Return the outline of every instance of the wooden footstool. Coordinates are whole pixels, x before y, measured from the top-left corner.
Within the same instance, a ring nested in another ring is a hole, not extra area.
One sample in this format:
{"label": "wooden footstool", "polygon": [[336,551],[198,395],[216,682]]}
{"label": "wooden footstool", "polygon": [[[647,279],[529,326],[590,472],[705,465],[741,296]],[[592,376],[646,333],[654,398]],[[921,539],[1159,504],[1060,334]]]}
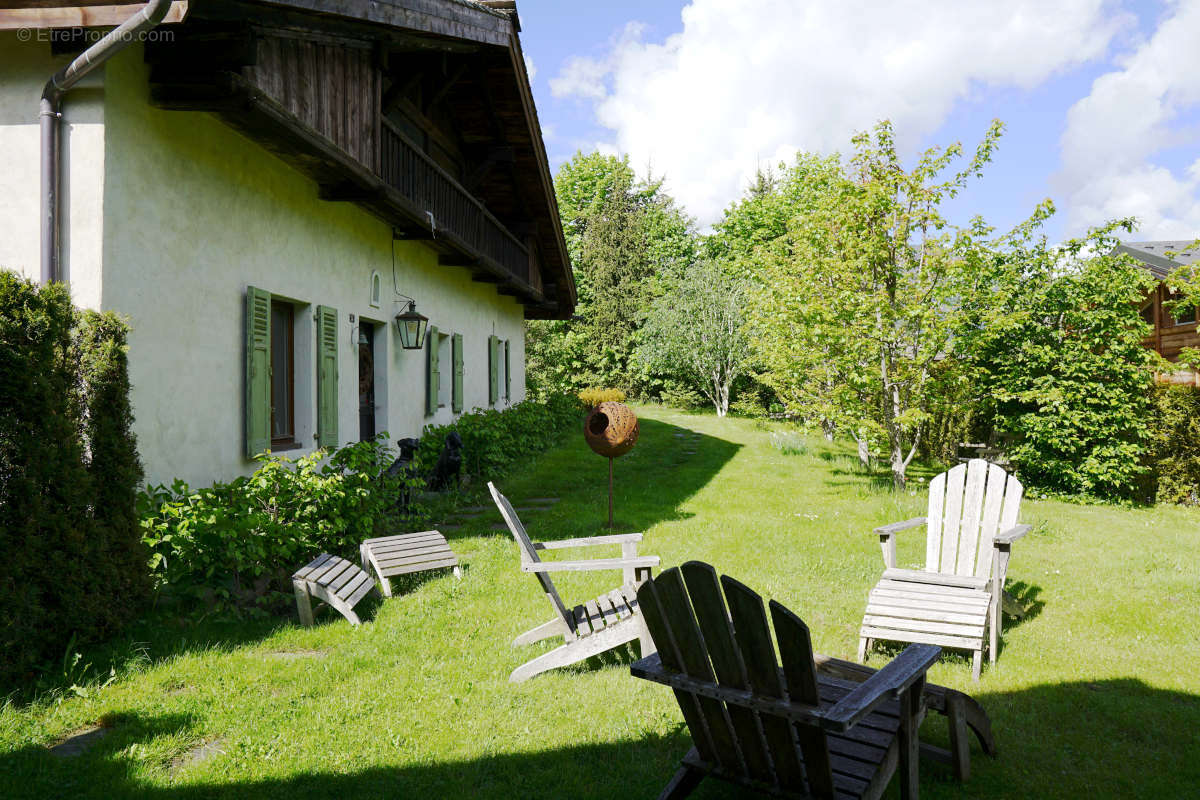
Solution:
{"label": "wooden footstool", "polygon": [[433,530],[368,539],[360,547],[361,561],[363,569],[373,574],[384,597],[392,597],[390,577],[422,571],[443,568],[452,568],[455,577],[461,579],[461,571],[457,557],[450,549],[445,538],[439,531]]}
{"label": "wooden footstool", "polygon": [[292,575],[300,622],[307,627],[314,623],[310,598],[315,597],[325,602],[340,613],[353,625],[360,625],[360,620],[353,610],[354,606],[374,588],[370,575],[348,560],[327,553],[323,553],[314,560]]}

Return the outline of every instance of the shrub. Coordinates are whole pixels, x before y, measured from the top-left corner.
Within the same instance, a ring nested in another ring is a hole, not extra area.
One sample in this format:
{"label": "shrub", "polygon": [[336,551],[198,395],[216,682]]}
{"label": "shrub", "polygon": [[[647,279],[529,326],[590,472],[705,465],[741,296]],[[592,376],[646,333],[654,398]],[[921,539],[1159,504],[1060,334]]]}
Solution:
{"label": "shrub", "polygon": [[1151,425],[1152,435],[1152,452],[1151,461],[1157,486],[1157,498],[1159,502],[1200,504],[1200,388],[1178,385],[1157,385],[1151,394],[1154,411]]}
{"label": "shrub", "polygon": [[134,489],[141,475],[132,434],[125,352],[125,324],[112,314],[76,313],[67,288],[60,284],[40,287],[7,271],[0,271],[0,418],[0,621],[0,683],[24,682],[42,665],[60,658],[69,642],[90,643],[111,635],[138,611],[145,597],[145,561],[141,555],[133,507]]}
{"label": "shrub", "polygon": [[587,388],[582,390],[578,394],[578,398],[583,405],[588,408],[594,408],[604,402],[624,402],[626,398],[626,393],[620,389]]}
{"label": "shrub", "polygon": [[357,561],[358,546],[363,540],[382,533],[407,480],[384,473],[394,456],[381,435],[377,440],[352,444],[330,453],[322,449],[297,459],[267,453],[258,457],[259,466],[252,475],[194,491],[180,480],[170,486],[148,487],[139,497],[143,540],[152,552],[150,564],[157,586],[167,599],[202,598],[207,609],[231,610],[266,609],[283,604],[290,589],[289,575],[324,550]]}
{"label": "shrub", "polygon": [[464,414],[450,424],[425,428],[416,457],[419,468],[427,473],[432,470],[444,446],[445,437],[456,430],[463,439],[463,472],[469,475],[491,478],[510,465],[548,448],[560,440],[564,432],[580,423],[582,409],[579,399],[570,395],[554,395],[541,402],[525,400],[502,412],[494,409],[479,410]]}

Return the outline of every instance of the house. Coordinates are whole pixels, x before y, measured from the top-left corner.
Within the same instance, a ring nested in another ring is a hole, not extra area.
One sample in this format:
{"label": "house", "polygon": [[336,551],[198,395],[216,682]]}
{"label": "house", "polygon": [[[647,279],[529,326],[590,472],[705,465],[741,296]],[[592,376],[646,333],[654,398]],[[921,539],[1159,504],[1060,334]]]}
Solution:
{"label": "house", "polygon": [[[1147,242],[1128,242],[1118,246],[1114,252],[1130,255],[1159,282],[1148,294],[1141,305],[1141,315],[1146,322],[1153,326],[1153,332],[1143,343],[1174,363],[1184,348],[1200,348],[1200,332],[1197,328],[1197,308],[1189,306],[1169,308],[1163,305],[1177,298],[1164,281],[1174,269],[1200,260],[1200,252],[1190,249],[1193,241],[1151,241]],[[1160,374],[1159,379],[1166,382],[1200,384],[1200,377],[1193,370],[1181,369],[1171,373]]]}
{"label": "house", "polygon": [[[180,478],[198,486],[253,470],[252,456],[267,449],[295,455],[388,433],[396,440],[476,408],[504,408],[524,397],[524,321],[571,315],[576,291],[521,46],[514,2],[458,0],[202,0],[146,3],[163,17],[148,22],[60,98],[41,99],[49,78],[96,44],[103,26],[134,23],[142,4],[37,1],[0,11],[0,265],[34,278],[67,280],[77,305],[123,313],[131,321],[130,362],[135,428],[149,483]],[[421,350],[404,350],[398,315],[429,319]],[[57,136],[61,152],[47,160],[44,138]]]}

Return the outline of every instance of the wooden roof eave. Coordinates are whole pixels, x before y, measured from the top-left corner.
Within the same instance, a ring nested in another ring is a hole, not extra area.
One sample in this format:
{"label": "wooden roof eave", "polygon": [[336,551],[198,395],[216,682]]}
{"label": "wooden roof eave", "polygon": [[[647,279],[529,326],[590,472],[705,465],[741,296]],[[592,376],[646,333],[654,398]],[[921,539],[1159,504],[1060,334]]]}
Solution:
{"label": "wooden roof eave", "polygon": [[283,8],[344,18],[356,22],[366,22],[378,25],[467,40],[483,44],[506,46],[513,26],[506,14],[489,8],[455,0],[252,0],[253,4]]}
{"label": "wooden roof eave", "polygon": [[167,85],[158,84],[151,87],[151,101],[155,106],[170,110],[204,111],[217,114],[228,124],[262,145],[321,186],[338,186],[341,199],[351,200],[384,221],[452,259],[440,259],[441,263],[455,263],[471,269],[476,279],[496,284],[536,314],[548,302],[544,293],[509,271],[485,253],[479,252],[451,231],[431,228],[424,210],[416,207],[409,199],[323,136],[309,128],[278,103],[237,73],[222,70],[203,84]]}

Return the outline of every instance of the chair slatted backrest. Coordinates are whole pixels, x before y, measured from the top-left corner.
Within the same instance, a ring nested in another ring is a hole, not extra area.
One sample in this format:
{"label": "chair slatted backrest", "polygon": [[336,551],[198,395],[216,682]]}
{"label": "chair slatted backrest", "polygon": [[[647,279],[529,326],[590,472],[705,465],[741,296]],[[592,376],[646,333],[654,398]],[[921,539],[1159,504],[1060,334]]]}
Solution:
{"label": "chair slatted backrest", "polygon": [[[511,504],[506,497],[497,490],[493,483],[489,482],[488,487],[497,506],[518,545],[523,563],[537,563],[541,561],[534,546]],[[572,636],[575,629],[572,615],[564,604],[548,574],[544,572],[536,572],[536,576],[548,598],[566,627],[566,631]]]}
{"label": "chair slatted backrest", "polygon": [[[800,619],[772,600],[770,607],[783,669],[777,660],[761,596],[727,575],[719,578],[711,565],[693,561],[664,572],[638,589],[638,602],[665,669],[705,682],[766,697],[817,706],[819,702],[817,676],[808,629]],[[816,726],[795,724],[796,741],[792,736],[793,724],[786,718],[677,688],[673,690],[701,758],[732,773],[759,780],[789,792],[806,793],[819,798],[833,797],[834,783],[825,733]]]}
{"label": "chair slatted backrest", "polygon": [[982,459],[973,459],[965,464],[960,464],[930,480],[927,525],[926,571],[970,576],[985,577],[990,575],[994,539],[997,534],[1016,525],[1023,491],[1021,482],[1001,468]]}

